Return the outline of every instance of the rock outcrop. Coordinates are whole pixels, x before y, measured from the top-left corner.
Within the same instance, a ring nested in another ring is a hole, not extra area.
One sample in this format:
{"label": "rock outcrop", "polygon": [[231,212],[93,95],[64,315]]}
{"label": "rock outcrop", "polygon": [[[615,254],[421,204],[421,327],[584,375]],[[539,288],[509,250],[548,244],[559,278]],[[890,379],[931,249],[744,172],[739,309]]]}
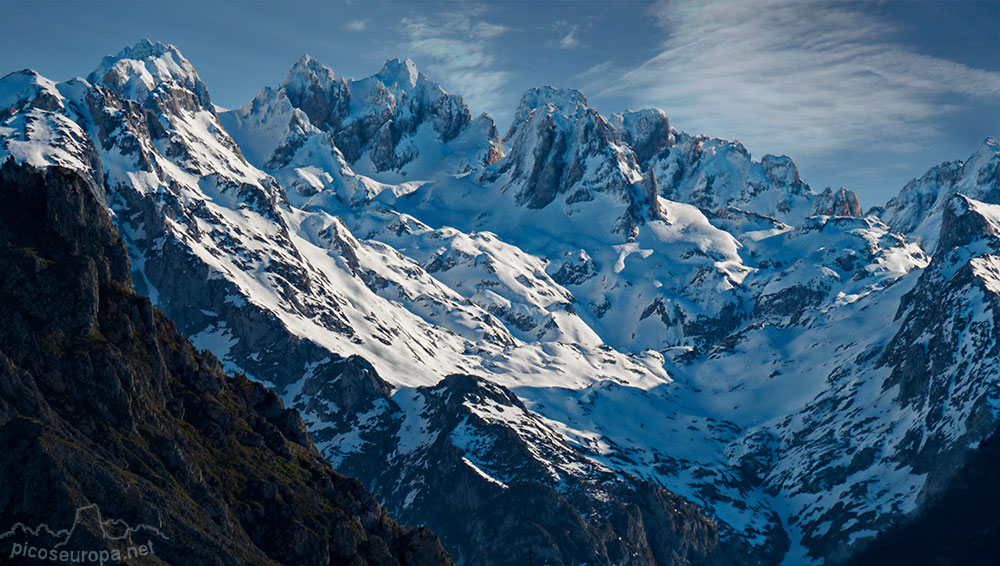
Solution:
{"label": "rock outcrop", "polygon": [[[87,551],[121,551],[122,545],[154,543],[148,564],[446,565],[451,563],[435,536],[425,529],[406,530],[395,523],[358,481],[337,474],[316,451],[297,412],[286,408],[274,392],[241,376],[226,375],[212,354],[196,351],[161,312],[132,290],[127,252],[112,223],[85,180],[73,172],[53,166],[43,171],[6,161],[0,175],[0,313],[0,448],[6,456],[0,462],[0,514],[11,531],[0,540],[5,556],[13,556],[13,545],[36,541],[22,526],[67,529],[77,520],[71,543]],[[81,519],[75,510],[99,511],[101,517],[143,526],[123,538],[109,535],[107,524]]]}

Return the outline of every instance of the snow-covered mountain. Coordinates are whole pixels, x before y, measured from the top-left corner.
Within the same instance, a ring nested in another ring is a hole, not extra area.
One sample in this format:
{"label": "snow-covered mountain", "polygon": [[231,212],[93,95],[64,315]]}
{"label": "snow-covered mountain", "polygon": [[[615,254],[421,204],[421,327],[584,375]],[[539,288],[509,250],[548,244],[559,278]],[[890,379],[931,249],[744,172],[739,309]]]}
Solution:
{"label": "snow-covered mountain", "polygon": [[296,62],[277,88],[264,88],[246,107],[218,113],[195,69],[174,46],[141,42],[102,62],[88,78],[56,83],[27,70],[0,78],[0,158],[80,169],[113,213],[133,259],[133,281],[200,347],[213,351],[228,367],[272,386],[303,413],[319,449],[341,471],[359,477],[402,522],[430,524],[460,564],[513,564],[535,559],[555,564],[836,563],[934,496],[980,441],[997,429],[996,309],[999,286],[998,142],[988,139],[968,161],[943,164],[909,185],[884,207],[863,215],[853,192],[809,188],[789,157],[766,155],[756,161],[740,143],[678,132],[658,108],[601,117],[578,91],[543,87],[526,92],[503,139],[489,116],[472,117],[463,101],[418,72],[411,60],[390,60],[371,78],[346,80],[308,56]]}
{"label": "snow-covered mountain", "polygon": [[933,250],[937,242],[945,210],[954,194],[962,194],[986,203],[1000,204],[1000,188],[997,183],[1000,178],[1000,145],[995,139],[989,139],[981,145],[968,160],[946,162],[932,168],[920,178],[910,181],[897,196],[892,199],[881,209],[872,210],[896,231],[910,236],[920,241],[926,249]]}

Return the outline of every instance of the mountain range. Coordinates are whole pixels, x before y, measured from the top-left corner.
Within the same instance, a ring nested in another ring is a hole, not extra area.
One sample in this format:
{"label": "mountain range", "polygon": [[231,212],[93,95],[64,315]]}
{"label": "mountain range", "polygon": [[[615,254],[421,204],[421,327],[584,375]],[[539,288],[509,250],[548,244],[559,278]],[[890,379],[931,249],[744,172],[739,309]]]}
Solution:
{"label": "mountain range", "polygon": [[192,64],[174,46],[143,41],[103,60],[87,77],[56,83],[28,69],[0,78],[0,158],[44,169],[73,171],[111,218],[127,249],[130,281],[199,349],[209,351],[227,370],[268,386],[301,415],[313,443],[338,472],[358,478],[401,524],[430,526],[457,564],[840,564],[879,549],[881,533],[898,533],[948,496],[998,429],[1000,321],[1000,143],[987,138],[968,159],[935,166],[884,205],[863,212],[855,194],[845,188],[817,190],[805,183],[789,156],[753,157],[741,143],[677,131],[659,108],[601,116],[579,91],[544,87],[526,91],[506,131],[419,72],[412,60],[390,60],[368,79],[346,80],[306,55],[280,81],[235,110],[217,108]]}

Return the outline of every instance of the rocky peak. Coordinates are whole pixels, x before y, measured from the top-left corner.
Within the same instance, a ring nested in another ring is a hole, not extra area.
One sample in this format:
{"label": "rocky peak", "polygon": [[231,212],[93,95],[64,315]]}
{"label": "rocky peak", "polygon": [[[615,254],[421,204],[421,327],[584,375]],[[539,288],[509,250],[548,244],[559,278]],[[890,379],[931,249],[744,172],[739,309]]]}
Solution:
{"label": "rocky peak", "polygon": [[157,58],[161,57],[169,52],[173,52],[179,55],[179,51],[173,45],[166,45],[160,42],[151,42],[148,38],[144,38],[131,46],[127,46],[120,51],[115,59],[128,59],[141,60],[151,58]]}
{"label": "rocky peak", "polygon": [[396,90],[406,90],[414,88],[417,84],[420,74],[417,69],[416,64],[410,59],[391,58],[385,61],[379,72],[375,76],[378,80],[391,89]]}
{"label": "rocky peak", "polygon": [[1000,154],[1000,141],[990,135],[982,141],[977,147],[976,151],[969,158],[967,162],[985,165],[996,160],[998,154]]}
{"label": "rocky peak", "polygon": [[87,78],[90,83],[108,88],[122,98],[143,102],[158,89],[168,91],[178,89],[190,91],[203,109],[213,110],[207,89],[192,65],[175,46],[158,42],[154,43],[145,39],[132,46],[125,48],[116,55],[104,57],[101,63]]}
{"label": "rocky peak", "polygon": [[527,122],[536,110],[547,106],[551,107],[552,111],[567,117],[572,117],[587,109],[587,101],[585,96],[577,90],[557,88],[550,86],[529,89],[523,94],[509,131],[505,137],[505,141],[511,137],[517,128]]}
{"label": "rocky peak", "polygon": [[307,54],[305,54],[291,66],[280,87],[287,88],[295,86],[299,88],[315,85],[322,87],[328,87],[335,79],[333,71]]}
{"label": "rocky peak", "polygon": [[284,93],[293,107],[302,110],[313,124],[320,128],[337,128],[350,112],[351,93],[345,80],[335,78],[333,71],[308,55],[304,55],[292,66],[281,84],[280,91]]}
{"label": "rocky peak", "polygon": [[11,113],[16,109],[27,107],[53,111],[61,110],[63,97],[59,92],[56,83],[42,76],[33,70],[27,69],[13,72],[0,79],[0,118],[5,117],[5,112]]}
{"label": "rocky peak", "polygon": [[977,190],[972,193],[976,199],[995,204],[1000,204],[1000,143],[994,138],[988,137],[978,146],[976,150],[965,163],[970,175],[974,179]]}
{"label": "rocky peak", "polygon": [[983,239],[994,239],[1000,236],[1000,206],[980,202],[969,198],[962,194],[956,194],[948,202],[943,211],[941,230],[935,255],[947,252],[957,248],[966,248]]}
{"label": "rocky peak", "polygon": [[437,83],[432,81],[418,71],[412,59],[388,59],[376,75],[351,83],[352,91],[357,98],[354,105],[358,114],[372,116],[373,126],[377,123],[379,128],[390,122],[390,129],[400,131],[391,133],[393,140],[405,135],[414,133],[421,124],[429,122],[443,141],[447,142],[458,136],[471,122],[471,113],[461,96],[448,93]]}
{"label": "rocky peak", "polygon": [[[427,139],[417,139],[419,129],[429,127],[440,143],[447,144],[455,140],[457,147],[444,152],[461,173],[499,159],[501,147],[492,119],[484,115],[474,121],[461,96],[451,94],[419,72],[412,60],[389,59],[375,75],[357,80],[346,80],[335,76],[332,70],[307,55],[295,61],[279,87],[263,89],[250,104],[222,114],[221,119],[255,164],[273,172],[288,185],[314,186],[314,181],[299,178],[294,170],[278,171],[288,167],[304,147],[312,148],[301,159],[309,161],[316,152],[330,156],[330,177],[341,175],[342,163],[370,175],[386,172],[390,175],[407,174],[414,168],[424,170],[443,167],[436,151]],[[418,165],[425,153],[429,161]]]}
{"label": "rocky peak", "polygon": [[674,137],[670,129],[668,117],[664,111],[658,108],[652,108],[636,111],[629,111],[613,115],[609,121],[621,139],[633,149],[639,162],[644,163],[665,147],[669,147],[674,141]]}
{"label": "rocky peak", "polygon": [[910,181],[896,196],[889,200],[880,214],[881,219],[894,230],[920,239],[927,250],[932,251],[939,235],[944,210],[954,195],[961,193],[972,199],[986,203],[1000,204],[1000,142],[993,138],[986,138],[966,161],[953,161],[943,163],[930,169],[921,177]]}
{"label": "rocky peak", "polygon": [[484,173],[483,180],[488,182],[508,173],[506,186],[517,185],[516,201],[530,208],[544,208],[565,193],[567,205],[593,201],[599,192],[612,195],[628,209],[619,219],[618,227],[632,233],[637,224],[657,215],[656,175],[642,173],[633,151],[622,142],[613,126],[595,110],[587,107],[586,97],[578,91],[548,86],[529,90],[523,95],[510,130],[505,138],[511,152],[492,169]]}
{"label": "rocky peak", "polygon": [[660,184],[659,194],[669,199],[694,205],[704,210],[713,211],[731,207],[771,217],[794,226],[815,212],[818,195],[801,178],[794,162],[787,156],[764,155],[758,162],[740,142],[704,136],[694,136],[680,132],[674,134],[675,143],[653,156],[647,166],[655,172]]}
{"label": "rocky peak", "polygon": [[851,216],[858,217],[863,215],[857,196],[854,192],[842,187],[834,192],[829,186],[819,196],[816,203],[815,214],[819,215],[834,216]]}
{"label": "rocky peak", "polygon": [[397,564],[401,566],[446,566],[452,563],[435,535],[424,528],[406,530],[393,521],[360,482],[337,474],[312,445],[298,412],[285,408],[276,393],[241,376],[227,376],[212,354],[196,350],[167,317],[131,288],[126,250],[108,214],[75,172],[55,166],[44,171],[6,161],[0,172],[0,286],[0,418],[0,450],[9,457],[0,461],[0,477],[17,491],[5,490],[0,499],[0,516],[23,525],[71,525],[76,507],[73,540],[86,540],[88,550],[109,554],[122,548],[121,539],[107,535],[106,526],[129,524],[129,538],[158,533],[154,562],[174,564]]}
{"label": "rocky peak", "polygon": [[784,155],[778,156],[767,154],[762,157],[761,162],[767,179],[774,185],[793,188],[798,192],[803,192],[804,185],[798,171],[797,167],[790,157]]}

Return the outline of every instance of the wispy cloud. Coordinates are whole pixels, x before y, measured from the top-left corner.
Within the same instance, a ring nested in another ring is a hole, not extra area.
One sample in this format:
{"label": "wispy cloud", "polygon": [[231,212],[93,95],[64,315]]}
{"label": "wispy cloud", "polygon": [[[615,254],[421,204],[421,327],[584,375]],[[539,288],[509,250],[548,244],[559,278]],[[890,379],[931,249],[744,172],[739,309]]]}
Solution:
{"label": "wispy cloud", "polygon": [[342,26],[345,30],[355,32],[360,32],[366,30],[371,23],[371,19],[360,19],[347,22]]}
{"label": "wispy cloud", "polygon": [[862,144],[893,144],[897,150],[938,135],[930,118],[943,116],[972,101],[995,100],[1000,96],[1000,73],[972,68],[956,62],[920,54],[894,40],[894,27],[854,4],[813,1],[763,0],[748,3],[737,0],[691,1],[679,0],[660,3],[653,9],[667,35],[659,53],[636,68],[615,73],[599,67],[580,75],[598,92],[626,97],[638,106],[659,105],[684,129],[739,139],[755,150],[816,154]]}
{"label": "wispy cloud", "polygon": [[507,97],[504,90],[512,74],[499,67],[497,42],[510,28],[480,19],[478,9],[458,10],[432,18],[424,16],[404,18],[399,24],[404,37],[403,51],[419,62],[430,61],[429,67],[421,70],[450,90],[462,95],[474,113],[486,111],[494,115],[506,112],[503,106]]}
{"label": "wispy cloud", "polygon": [[550,28],[554,33],[558,34],[558,38],[552,38],[546,42],[546,47],[570,50],[579,48],[584,46],[577,36],[579,25],[571,25],[563,19],[554,23]]}

